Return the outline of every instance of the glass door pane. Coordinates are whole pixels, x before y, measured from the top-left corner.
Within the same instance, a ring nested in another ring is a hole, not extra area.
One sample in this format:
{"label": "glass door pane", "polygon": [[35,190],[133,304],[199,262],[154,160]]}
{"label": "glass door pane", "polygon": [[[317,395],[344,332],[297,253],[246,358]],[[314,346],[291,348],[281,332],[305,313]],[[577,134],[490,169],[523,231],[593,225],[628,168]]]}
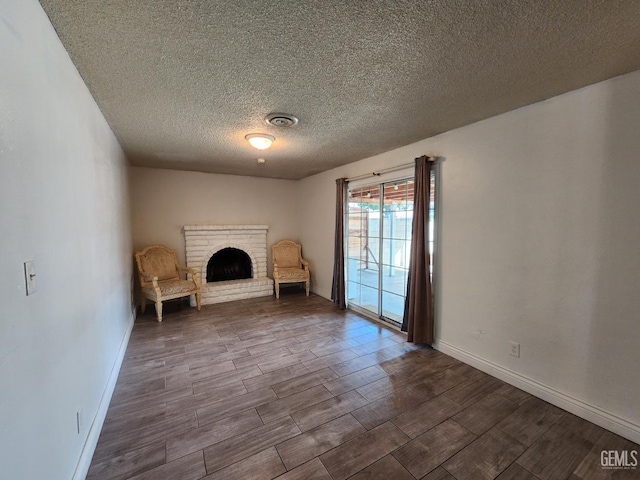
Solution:
{"label": "glass door pane", "polygon": [[380,314],[388,319],[398,323],[402,321],[406,291],[407,277],[411,246],[411,233],[413,213],[413,181],[401,181],[383,184],[382,242],[381,249],[381,277],[380,281],[382,293],[381,298],[382,302]]}
{"label": "glass door pane", "polygon": [[[380,317],[390,321],[400,323],[403,317],[411,249],[411,241],[414,204],[414,179],[409,179],[358,188],[349,191],[347,218],[347,294],[348,303],[370,311]],[[431,183],[431,195],[429,209],[428,243],[431,260],[431,274],[433,277],[433,261],[435,238],[435,203],[436,173],[432,170]]]}
{"label": "glass door pane", "polygon": [[377,315],[379,314],[379,291],[380,211],[380,186],[374,186],[356,189],[349,192],[349,196],[347,216],[347,302],[368,310]]}

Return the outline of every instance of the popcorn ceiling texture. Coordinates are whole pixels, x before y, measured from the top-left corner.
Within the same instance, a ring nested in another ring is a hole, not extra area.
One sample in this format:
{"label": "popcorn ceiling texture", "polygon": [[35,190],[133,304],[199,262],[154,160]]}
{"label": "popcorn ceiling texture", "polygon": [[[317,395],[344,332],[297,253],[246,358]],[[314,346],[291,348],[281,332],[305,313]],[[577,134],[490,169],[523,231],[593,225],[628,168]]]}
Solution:
{"label": "popcorn ceiling texture", "polygon": [[[58,34],[133,165],[184,170],[297,179],[380,153],[510,110],[640,68],[640,1],[623,0],[524,0],[370,1],[146,0],[40,0]],[[263,118],[271,112],[286,112],[300,117],[299,125],[283,130],[266,124]],[[243,136],[254,131],[277,136],[272,148],[263,152],[251,148]],[[257,165],[256,157],[266,157],[265,165]]]}

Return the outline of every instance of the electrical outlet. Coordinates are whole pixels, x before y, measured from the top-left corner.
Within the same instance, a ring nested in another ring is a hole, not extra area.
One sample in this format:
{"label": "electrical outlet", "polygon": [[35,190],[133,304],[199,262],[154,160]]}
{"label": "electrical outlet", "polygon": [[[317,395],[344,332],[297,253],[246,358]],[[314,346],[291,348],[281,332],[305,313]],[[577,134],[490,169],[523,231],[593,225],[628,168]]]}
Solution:
{"label": "electrical outlet", "polygon": [[79,408],[76,413],[77,429],[77,433],[80,434],[82,430],[83,424],[83,409]]}
{"label": "electrical outlet", "polygon": [[520,344],[516,342],[510,341],[509,344],[510,349],[509,350],[509,354],[512,356],[519,358],[520,356]]}

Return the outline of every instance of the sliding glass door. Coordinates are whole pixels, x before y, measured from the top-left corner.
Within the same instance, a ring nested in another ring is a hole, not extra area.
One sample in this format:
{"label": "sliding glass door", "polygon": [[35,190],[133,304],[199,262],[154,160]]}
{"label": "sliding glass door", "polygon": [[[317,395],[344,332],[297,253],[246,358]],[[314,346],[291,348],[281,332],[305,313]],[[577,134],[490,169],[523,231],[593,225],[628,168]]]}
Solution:
{"label": "sliding glass door", "polygon": [[349,304],[366,310],[380,317],[398,323],[402,321],[411,243],[414,181],[410,179],[349,189],[347,243],[347,298]]}

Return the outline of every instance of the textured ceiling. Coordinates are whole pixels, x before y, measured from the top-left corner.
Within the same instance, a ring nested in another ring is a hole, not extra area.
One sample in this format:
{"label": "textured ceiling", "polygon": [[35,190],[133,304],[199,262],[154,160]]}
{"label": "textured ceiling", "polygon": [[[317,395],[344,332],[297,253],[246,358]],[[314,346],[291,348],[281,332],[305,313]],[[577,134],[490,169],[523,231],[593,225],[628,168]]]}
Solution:
{"label": "textured ceiling", "polygon": [[[297,179],[382,152],[531,103],[640,68],[640,0],[440,0],[272,0],[40,0],[58,34],[133,165],[173,169]],[[299,116],[300,124],[286,130],[267,125],[263,118],[271,112],[284,112]],[[263,153],[250,147],[243,136],[254,131],[275,135],[275,144]],[[263,166],[255,161],[260,155],[268,160]]]}

